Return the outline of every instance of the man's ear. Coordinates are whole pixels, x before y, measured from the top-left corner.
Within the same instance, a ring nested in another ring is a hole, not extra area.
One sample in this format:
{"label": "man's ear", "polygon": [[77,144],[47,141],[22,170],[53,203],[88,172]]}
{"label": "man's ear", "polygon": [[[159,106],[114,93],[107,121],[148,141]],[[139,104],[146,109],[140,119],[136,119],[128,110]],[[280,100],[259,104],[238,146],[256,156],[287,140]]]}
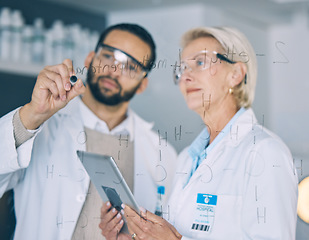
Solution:
{"label": "man's ear", "polygon": [[89,69],[90,64],[93,59],[95,55],[95,52],[93,51],[91,51],[86,58],[84,63],[86,68]]}
{"label": "man's ear", "polygon": [[230,87],[234,87],[241,83],[245,77],[245,76],[247,73],[247,67],[245,63],[241,62],[236,62],[238,63],[233,64],[232,73],[230,80]]}
{"label": "man's ear", "polygon": [[141,82],[139,87],[136,92],[138,94],[142,93],[143,92],[144,92],[148,85],[148,79],[146,76]]}

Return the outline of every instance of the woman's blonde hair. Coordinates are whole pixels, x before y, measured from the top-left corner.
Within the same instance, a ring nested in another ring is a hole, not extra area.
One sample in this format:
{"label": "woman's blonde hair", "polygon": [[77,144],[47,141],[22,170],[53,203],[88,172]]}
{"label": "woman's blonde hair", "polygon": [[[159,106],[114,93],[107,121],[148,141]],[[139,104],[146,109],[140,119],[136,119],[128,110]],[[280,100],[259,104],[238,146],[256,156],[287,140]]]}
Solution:
{"label": "woman's blonde hair", "polygon": [[220,43],[222,48],[226,52],[220,53],[228,57],[227,58],[236,62],[242,62],[246,64],[247,70],[246,78],[239,84],[233,88],[233,93],[238,107],[243,107],[247,108],[250,107],[254,99],[255,90],[257,74],[257,64],[256,55],[253,48],[248,40],[245,35],[238,30],[233,28],[225,27],[201,27],[199,28],[195,28],[190,30],[183,35],[181,43],[183,49],[191,42],[196,39],[204,37],[212,37]]}

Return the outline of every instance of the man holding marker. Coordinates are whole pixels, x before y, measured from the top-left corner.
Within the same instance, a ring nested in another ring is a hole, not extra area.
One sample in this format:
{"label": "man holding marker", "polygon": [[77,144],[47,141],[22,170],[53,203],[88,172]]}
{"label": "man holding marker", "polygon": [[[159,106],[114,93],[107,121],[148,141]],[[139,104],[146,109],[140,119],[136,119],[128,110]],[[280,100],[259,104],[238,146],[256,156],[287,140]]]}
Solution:
{"label": "man holding marker", "polygon": [[[113,156],[125,179],[139,204],[154,212],[158,204],[157,189],[162,189],[166,196],[170,190],[176,156],[175,150],[166,144],[160,144],[160,138],[151,129],[153,125],[144,121],[129,108],[129,100],[137,93],[142,93],[146,88],[148,81],[147,76],[156,58],[154,41],[146,30],[136,24],[119,24],[110,27],[103,32],[94,51],[89,53],[85,61],[88,70],[86,87],[80,79],[74,79],[73,61],[66,59],[62,64],[45,67],[39,74],[32,95],[31,102],[9,113],[0,119],[0,134],[1,138],[0,153],[0,196],[9,189],[14,189],[16,217],[17,222],[14,239],[102,239],[101,232],[98,226],[102,207],[102,213],[115,212],[108,202],[102,206],[102,202],[76,154],[77,150],[88,151]],[[101,64],[117,67],[115,72],[112,67],[100,72],[90,70]],[[103,233],[108,239],[117,239],[117,231],[107,231]],[[145,66],[142,62],[145,56],[151,56],[151,61]],[[118,230],[123,226],[120,222]]]}

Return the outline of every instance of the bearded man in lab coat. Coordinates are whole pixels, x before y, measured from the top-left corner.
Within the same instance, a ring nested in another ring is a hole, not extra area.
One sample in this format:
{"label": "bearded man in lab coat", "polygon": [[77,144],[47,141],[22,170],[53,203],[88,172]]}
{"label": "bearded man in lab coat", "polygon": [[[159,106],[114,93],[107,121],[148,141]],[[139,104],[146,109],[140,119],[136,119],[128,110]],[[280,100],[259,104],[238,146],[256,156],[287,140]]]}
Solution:
{"label": "bearded man in lab coat", "polygon": [[[89,151],[113,156],[138,203],[154,212],[157,204],[157,189],[163,187],[165,194],[168,194],[173,173],[173,163],[176,158],[176,151],[167,144],[160,144],[158,135],[151,130],[152,125],[142,119],[129,108],[129,100],[137,93],[142,93],[146,88],[148,81],[147,77],[156,58],[155,45],[151,36],[146,30],[136,24],[119,24],[110,27],[103,32],[94,51],[89,53],[84,64],[88,68],[86,88],[80,79],[72,86],[69,80],[74,73],[72,61],[67,59],[60,64],[46,67],[39,73],[32,95],[31,102],[9,113],[0,119],[0,134],[1,138],[0,153],[0,195],[10,189],[14,189],[16,218],[17,222],[14,239],[103,239],[99,227],[102,202],[76,154],[77,150]],[[163,167],[166,172],[165,177],[159,172]],[[149,61],[144,60],[150,56]]]}

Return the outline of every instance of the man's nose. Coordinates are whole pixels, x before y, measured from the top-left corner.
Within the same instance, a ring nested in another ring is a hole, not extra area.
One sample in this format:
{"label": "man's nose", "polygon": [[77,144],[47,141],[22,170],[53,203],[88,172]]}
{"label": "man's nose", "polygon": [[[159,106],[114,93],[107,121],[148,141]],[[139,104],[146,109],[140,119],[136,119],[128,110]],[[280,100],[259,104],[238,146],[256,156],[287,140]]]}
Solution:
{"label": "man's nose", "polygon": [[119,77],[122,73],[122,70],[121,63],[115,61],[108,64],[103,65],[105,66],[101,66],[101,72],[98,72],[98,73],[111,75],[111,76],[115,77]]}
{"label": "man's nose", "polygon": [[110,74],[115,77],[120,77],[123,73],[123,63],[115,61],[114,62],[114,63],[112,67],[110,69]]}

